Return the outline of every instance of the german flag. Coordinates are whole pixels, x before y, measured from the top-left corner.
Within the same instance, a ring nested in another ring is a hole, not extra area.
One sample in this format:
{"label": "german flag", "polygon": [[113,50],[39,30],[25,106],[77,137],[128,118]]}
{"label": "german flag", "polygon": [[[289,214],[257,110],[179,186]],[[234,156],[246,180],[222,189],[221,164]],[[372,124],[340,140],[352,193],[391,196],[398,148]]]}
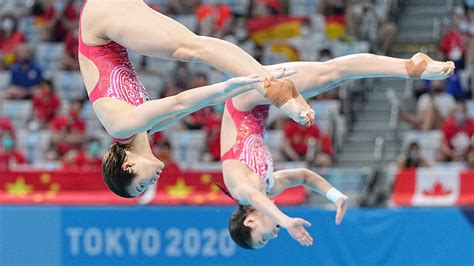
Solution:
{"label": "german flag", "polygon": [[290,17],[278,15],[270,15],[272,16],[261,17],[248,20],[248,28],[249,34],[251,38],[254,42],[258,44],[262,44],[268,42],[280,41],[302,36],[301,35],[301,28],[305,18]]}

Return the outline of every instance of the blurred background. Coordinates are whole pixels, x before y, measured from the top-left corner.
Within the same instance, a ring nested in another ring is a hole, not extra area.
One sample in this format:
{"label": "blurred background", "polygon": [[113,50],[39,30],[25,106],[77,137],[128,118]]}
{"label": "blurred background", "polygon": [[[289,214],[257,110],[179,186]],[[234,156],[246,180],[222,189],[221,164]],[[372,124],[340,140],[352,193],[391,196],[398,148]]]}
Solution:
{"label": "blurred background", "polygon": [[[242,251],[229,239],[226,226],[234,204],[210,181],[221,177],[219,157],[220,125],[223,105],[205,108],[187,117],[171,128],[150,137],[154,152],[166,165],[157,190],[148,191],[142,199],[121,199],[106,189],[100,174],[101,160],[111,141],[89,104],[77,61],[79,13],[83,0],[0,0],[0,265],[71,265],[222,264],[359,265],[474,265],[474,259],[474,137],[474,104],[472,100],[474,85],[474,0],[146,0],[150,7],[180,22],[198,34],[216,37],[235,43],[265,65],[291,61],[326,61],[339,56],[364,52],[407,58],[421,50],[437,60],[455,61],[456,70],[453,76],[443,81],[388,79],[367,79],[347,82],[332,90],[309,100],[316,112],[316,124],[309,128],[300,127],[272,107],[266,135],[267,144],[274,157],[276,169],[302,167],[314,169],[351,198],[351,209],[341,226],[335,227],[333,207],[325,198],[300,188],[290,190],[275,199],[290,215],[303,217],[312,222],[316,245],[309,249],[300,247],[284,233],[264,250],[255,252]],[[204,64],[179,62],[147,57],[129,51],[129,56],[151,99],[167,97],[188,89],[226,80],[230,77]]]}

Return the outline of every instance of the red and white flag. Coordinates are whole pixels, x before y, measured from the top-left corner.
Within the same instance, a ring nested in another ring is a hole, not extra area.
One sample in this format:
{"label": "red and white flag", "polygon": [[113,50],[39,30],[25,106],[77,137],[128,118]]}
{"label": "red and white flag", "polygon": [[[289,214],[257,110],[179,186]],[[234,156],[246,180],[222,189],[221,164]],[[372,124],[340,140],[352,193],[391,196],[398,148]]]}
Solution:
{"label": "red and white flag", "polygon": [[396,177],[394,189],[392,196],[393,203],[400,205],[425,206],[440,206],[463,205],[470,205],[474,204],[474,171],[461,171],[460,169],[446,168],[420,168],[416,170],[407,170],[399,172]]}

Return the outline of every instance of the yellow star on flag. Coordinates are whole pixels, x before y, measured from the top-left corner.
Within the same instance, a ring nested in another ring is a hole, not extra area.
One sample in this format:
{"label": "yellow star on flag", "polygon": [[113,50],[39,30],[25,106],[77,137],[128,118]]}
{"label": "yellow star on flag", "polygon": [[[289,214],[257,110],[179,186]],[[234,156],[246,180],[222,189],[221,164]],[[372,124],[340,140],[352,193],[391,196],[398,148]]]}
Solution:
{"label": "yellow star on flag", "polygon": [[210,187],[211,192],[216,193],[222,190],[217,186],[218,185],[212,184],[211,189]]}
{"label": "yellow star on flag", "polygon": [[193,191],[194,190],[192,186],[187,186],[183,178],[179,177],[181,178],[178,178],[175,185],[169,186],[166,187],[166,190],[169,195],[174,198],[185,198],[189,196]]}
{"label": "yellow star on flag", "polygon": [[6,183],[5,188],[7,192],[10,196],[16,196],[23,197],[33,190],[33,185],[30,185],[26,184],[23,176],[19,176],[14,183]]}
{"label": "yellow star on flag", "polygon": [[36,203],[38,203],[42,202],[43,198],[43,195],[39,194],[35,194],[33,197],[33,201]]}
{"label": "yellow star on flag", "polygon": [[56,183],[52,183],[49,187],[50,191],[49,189],[50,192],[55,192],[53,193],[59,192],[60,188],[60,185],[59,184],[55,182]]}
{"label": "yellow star on flag", "polygon": [[200,179],[203,184],[207,184],[211,183],[212,178],[211,177],[209,174],[204,174],[202,175],[201,175]]}
{"label": "yellow star on flag", "polygon": [[48,184],[51,180],[51,175],[47,173],[44,173],[39,176],[41,177],[39,177],[42,184]]}
{"label": "yellow star on flag", "polygon": [[204,196],[200,195],[199,195],[195,197],[195,203],[200,204],[204,203],[205,201],[205,200]]}

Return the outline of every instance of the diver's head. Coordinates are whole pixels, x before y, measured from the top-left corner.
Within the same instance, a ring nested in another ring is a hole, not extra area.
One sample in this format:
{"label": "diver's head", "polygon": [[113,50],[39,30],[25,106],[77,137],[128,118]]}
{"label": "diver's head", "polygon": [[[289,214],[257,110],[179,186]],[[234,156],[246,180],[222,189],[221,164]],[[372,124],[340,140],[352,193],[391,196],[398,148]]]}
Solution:
{"label": "diver's head", "polygon": [[128,198],[132,198],[142,193],[149,185],[157,182],[164,166],[163,162],[162,162],[156,158],[153,160],[130,151],[131,144],[114,143],[110,147],[108,151],[104,156],[102,163],[102,175],[107,186],[111,190],[116,194],[122,197]]}
{"label": "diver's head", "polygon": [[277,224],[267,216],[251,207],[239,205],[238,209],[232,216],[229,221],[229,231],[232,239],[241,247],[247,249],[258,249],[262,248],[272,239],[276,238],[280,229],[278,224]]}

